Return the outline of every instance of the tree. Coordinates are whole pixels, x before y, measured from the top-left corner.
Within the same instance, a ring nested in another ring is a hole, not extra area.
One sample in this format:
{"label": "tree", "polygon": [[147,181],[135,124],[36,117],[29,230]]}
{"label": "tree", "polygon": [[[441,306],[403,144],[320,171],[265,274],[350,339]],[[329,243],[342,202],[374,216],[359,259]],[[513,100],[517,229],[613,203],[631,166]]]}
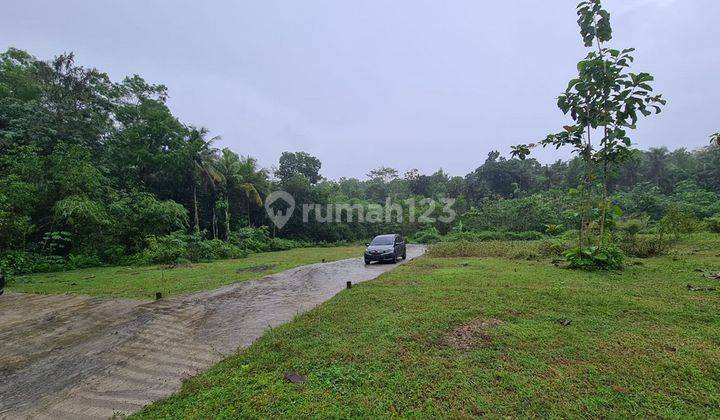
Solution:
{"label": "tree", "polygon": [[[578,22],[584,45],[589,48],[596,48],[577,64],[578,76],[570,81],[566,90],[558,99],[558,107],[575,122],[565,127],[563,131],[548,136],[536,144],[513,146],[512,155],[524,159],[536,145],[561,147],[570,145],[585,161],[586,172],[581,191],[584,195],[584,205],[580,212],[582,219],[578,246],[583,247],[588,224],[592,197],[590,189],[596,180],[594,166],[599,165],[602,171],[602,194],[600,226],[600,241],[602,245],[605,235],[604,228],[608,208],[607,191],[608,174],[611,167],[629,158],[631,142],[626,130],[635,128],[639,114],[645,116],[661,112],[661,108],[666,102],[661,95],[653,95],[650,83],[655,79],[649,73],[635,73],[628,71],[633,60],[633,48],[620,50],[608,48],[603,45],[612,39],[612,32],[609,13],[602,7],[601,0],[583,0],[577,5]],[[593,144],[593,134],[600,136],[597,146]]]}
{"label": "tree", "polygon": [[370,171],[366,176],[371,180],[379,180],[385,183],[388,183],[398,178],[398,171],[393,168],[382,166],[378,168]]}
{"label": "tree", "polygon": [[[204,184],[208,184],[214,189],[216,184],[222,180],[221,176],[215,167],[215,162],[217,155],[217,149],[212,147],[213,142],[219,138],[217,137],[206,139],[208,131],[206,128],[191,128],[188,134],[187,147],[187,155],[190,162],[190,175],[192,182],[192,195],[194,219],[194,229],[195,233],[200,233],[200,222],[198,204],[197,188]],[[215,223],[214,203],[213,205],[213,226]],[[214,235],[217,236],[214,229]]]}
{"label": "tree", "polygon": [[661,187],[661,178],[667,173],[668,157],[668,149],[664,147],[660,148],[650,148],[648,152],[645,154],[646,158],[646,176],[652,180],[657,187]]}
{"label": "tree", "polygon": [[319,182],[322,178],[319,173],[321,167],[321,163],[319,159],[305,152],[283,152],[280,157],[279,162],[279,166],[274,175],[283,182],[287,181],[296,175],[302,175],[312,184]]}
{"label": "tree", "polygon": [[720,133],[716,133],[711,136],[711,144],[713,143],[717,145],[718,146],[720,146]]}
{"label": "tree", "polygon": [[261,177],[257,177],[256,165],[254,159],[249,158],[244,160],[230,149],[224,148],[215,165],[218,172],[221,176],[220,183],[224,199],[222,206],[224,213],[225,235],[228,240],[231,229],[231,213],[230,208],[231,198],[241,192],[244,194],[248,202],[248,217],[250,214],[250,204],[252,203],[258,206],[262,206],[262,199],[259,192]]}
{"label": "tree", "polygon": [[491,151],[483,164],[465,178],[468,190],[468,197],[477,202],[483,198],[495,196],[506,198],[511,198],[521,191],[529,192],[534,190],[534,182],[540,173],[541,165],[534,159],[513,159],[509,160],[500,156],[499,152]]}

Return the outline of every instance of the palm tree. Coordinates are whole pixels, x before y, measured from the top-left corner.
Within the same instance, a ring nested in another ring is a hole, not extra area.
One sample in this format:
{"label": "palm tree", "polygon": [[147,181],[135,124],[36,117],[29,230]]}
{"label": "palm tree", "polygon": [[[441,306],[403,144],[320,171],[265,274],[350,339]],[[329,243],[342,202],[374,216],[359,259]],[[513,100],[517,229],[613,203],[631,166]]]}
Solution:
{"label": "palm tree", "polygon": [[230,196],[240,192],[243,192],[248,202],[248,219],[250,219],[250,204],[254,203],[255,205],[260,206],[264,205],[259,191],[265,183],[267,179],[267,174],[262,170],[257,170],[256,161],[251,158],[242,158],[230,150],[226,148],[222,152],[216,163],[216,167],[222,178],[222,187],[224,199],[224,205],[225,219],[224,217],[226,239],[229,239],[230,231]]}
{"label": "palm tree", "polygon": [[711,143],[715,143],[718,146],[720,146],[720,132],[718,133],[716,133],[711,136]]}
{"label": "palm tree", "polygon": [[661,179],[667,168],[667,164],[668,152],[667,148],[664,147],[660,148],[650,148],[648,152],[646,152],[647,172],[648,177],[653,180],[656,186],[660,187]]}
{"label": "palm tree", "polygon": [[[194,220],[194,229],[195,233],[200,233],[200,226],[198,206],[197,189],[204,182],[209,183],[212,188],[215,189],[215,184],[220,182],[222,178],[220,174],[215,167],[217,156],[217,150],[211,146],[220,137],[214,137],[208,140],[206,138],[208,131],[206,128],[197,128],[191,127],[188,137],[187,144],[190,163],[190,175],[192,179],[193,204]],[[213,205],[213,225],[215,225],[215,214]],[[214,235],[217,236],[216,229],[214,227]]]}

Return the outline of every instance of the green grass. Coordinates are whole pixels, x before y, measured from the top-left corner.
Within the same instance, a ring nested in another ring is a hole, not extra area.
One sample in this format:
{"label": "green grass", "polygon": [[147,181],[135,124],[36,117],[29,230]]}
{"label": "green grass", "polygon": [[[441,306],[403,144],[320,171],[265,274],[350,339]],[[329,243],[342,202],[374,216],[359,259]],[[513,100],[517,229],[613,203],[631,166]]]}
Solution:
{"label": "green grass", "polygon": [[[371,281],[358,285],[285,325],[270,331],[249,348],[185,383],[181,393],[145,408],[137,418],[387,417],[392,416],[416,417],[628,417],[720,418],[720,291],[688,292],[687,284],[720,288],[719,282],[706,279],[696,269],[720,271],[720,236],[706,235],[684,243],[672,255],[644,260],[630,260],[634,264],[621,273],[577,272],[554,267],[547,261],[523,261],[498,258],[455,258],[423,257]],[[472,341],[469,350],[450,345],[446,335],[459,326],[478,319],[503,322]],[[303,385],[288,384],[282,376],[288,371],[299,372],[307,378]],[[565,327],[557,320],[571,320]]]}
{"label": "green grass", "polygon": [[[107,267],[83,269],[54,273],[14,277],[8,287],[9,291],[46,294],[59,294],[63,293],[145,299],[153,298],[157,290],[168,296],[209,289],[245,280],[253,279],[299,266],[320,262],[324,259],[329,261],[362,256],[362,247],[324,247],[320,248],[301,248],[285,251],[251,254],[248,258],[182,265],[171,269],[163,265],[135,267]],[[246,270],[258,266],[270,266],[263,270]]]}

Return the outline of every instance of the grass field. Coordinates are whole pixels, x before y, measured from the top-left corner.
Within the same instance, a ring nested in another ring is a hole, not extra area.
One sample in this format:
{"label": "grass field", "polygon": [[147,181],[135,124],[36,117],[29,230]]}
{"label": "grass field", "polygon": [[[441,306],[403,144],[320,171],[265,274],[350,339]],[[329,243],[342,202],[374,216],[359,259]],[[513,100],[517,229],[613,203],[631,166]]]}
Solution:
{"label": "grass field", "polygon": [[18,292],[50,294],[59,294],[63,293],[145,299],[153,298],[156,292],[162,292],[164,296],[174,295],[209,289],[240,281],[253,279],[299,266],[320,262],[324,259],[329,261],[362,256],[362,247],[324,247],[320,248],[301,248],[285,251],[251,254],[248,258],[182,265],[172,268],[163,265],[136,267],[105,267],[75,270],[64,272],[23,276],[13,278],[7,290]]}
{"label": "grass field", "polygon": [[[623,273],[582,273],[554,267],[549,261],[529,261],[498,258],[455,258],[423,257],[343,293],[290,323],[269,332],[249,348],[185,383],[181,392],[138,413],[137,418],[336,417],[438,416],[443,417],[631,417],[720,418],[720,282],[705,278],[699,270],[720,271],[720,236],[703,235],[683,244],[672,255],[633,262]],[[305,377],[304,384],[292,384],[284,379],[285,372],[297,372]],[[688,284],[717,290],[689,291]]]}

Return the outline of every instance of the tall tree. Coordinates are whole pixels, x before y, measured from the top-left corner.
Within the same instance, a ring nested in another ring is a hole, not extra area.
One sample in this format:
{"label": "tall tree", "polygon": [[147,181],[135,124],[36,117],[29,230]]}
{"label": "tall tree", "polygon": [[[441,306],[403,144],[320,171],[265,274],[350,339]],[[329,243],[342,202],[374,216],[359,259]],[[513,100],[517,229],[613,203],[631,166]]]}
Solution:
{"label": "tall tree", "polygon": [[645,154],[646,160],[646,175],[657,187],[661,187],[661,178],[667,173],[668,159],[668,149],[664,147],[660,148],[650,148],[648,152]]}
{"label": "tall tree", "polygon": [[[198,202],[197,189],[203,185],[209,185],[214,190],[216,183],[220,182],[222,178],[215,166],[215,162],[217,157],[217,149],[213,148],[212,144],[220,138],[216,137],[210,139],[206,139],[208,132],[207,128],[198,128],[192,127],[189,132],[187,143],[187,153],[190,163],[190,175],[192,182],[192,196],[194,220],[194,229],[195,233],[200,233],[200,228],[199,207]],[[213,221],[215,220],[214,213],[214,202],[213,205]]]}
{"label": "tall tree", "polygon": [[263,173],[258,173],[254,159],[250,158],[243,159],[235,153],[225,147],[222,151],[216,163],[216,168],[221,176],[222,195],[224,199],[222,208],[224,209],[224,227],[226,240],[228,239],[231,231],[231,213],[230,208],[231,198],[239,193],[243,193],[248,203],[248,221],[250,221],[250,207],[251,203],[258,206],[262,206],[262,199],[260,193],[264,179]]}
{"label": "tall tree", "polygon": [[296,175],[301,175],[307,179],[311,184],[315,184],[323,178],[319,173],[321,167],[321,163],[319,159],[305,152],[283,152],[280,157],[279,162],[279,166],[275,173],[276,177],[283,182],[287,181]]}

